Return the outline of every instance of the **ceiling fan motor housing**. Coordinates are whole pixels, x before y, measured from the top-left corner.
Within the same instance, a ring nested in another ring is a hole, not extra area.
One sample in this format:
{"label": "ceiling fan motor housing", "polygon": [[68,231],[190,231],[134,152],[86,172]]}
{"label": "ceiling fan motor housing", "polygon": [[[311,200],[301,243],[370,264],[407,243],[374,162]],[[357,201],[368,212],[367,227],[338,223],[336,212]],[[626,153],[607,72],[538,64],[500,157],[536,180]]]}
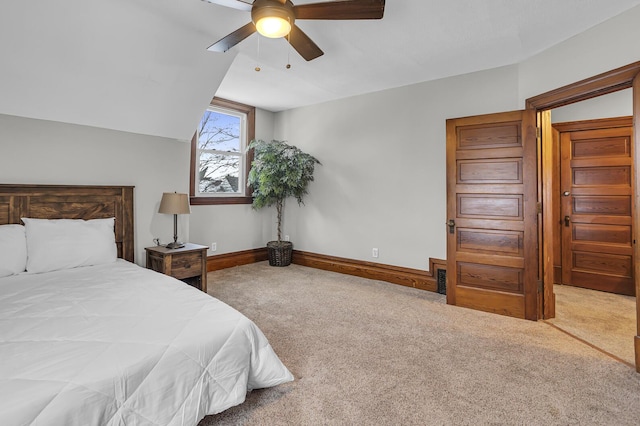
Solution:
{"label": "ceiling fan motor housing", "polygon": [[276,17],[281,18],[289,22],[292,27],[295,20],[295,14],[293,10],[293,3],[289,0],[283,3],[277,0],[256,0],[253,4],[251,15],[253,23],[256,24],[261,19],[267,17]]}

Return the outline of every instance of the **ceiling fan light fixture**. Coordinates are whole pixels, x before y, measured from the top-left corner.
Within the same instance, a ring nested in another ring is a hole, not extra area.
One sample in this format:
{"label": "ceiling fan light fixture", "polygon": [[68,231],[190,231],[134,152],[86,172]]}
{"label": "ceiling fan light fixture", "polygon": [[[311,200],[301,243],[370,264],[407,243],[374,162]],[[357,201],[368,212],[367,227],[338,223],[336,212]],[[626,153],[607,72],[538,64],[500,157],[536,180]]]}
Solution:
{"label": "ceiling fan light fixture", "polygon": [[225,52],[256,32],[263,36],[271,38],[281,38],[286,37],[286,41],[308,62],[323,55],[323,51],[295,24],[295,20],[345,20],[382,19],[384,15],[385,0],[332,0],[295,6],[291,0],[206,0],[207,2],[251,12],[251,21],[217,41],[208,48],[208,51]]}
{"label": "ceiling fan light fixture", "polygon": [[267,0],[256,0],[251,12],[252,20],[255,25],[257,32],[264,36],[271,38],[278,38],[285,37],[291,31],[295,18],[293,11],[293,6],[289,0],[283,4],[279,1]]}
{"label": "ceiling fan light fixture", "polygon": [[256,28],[258,32],[262,35],[266,37],[273,38],[280,38],[288,35],[291,30],[291,25],[288,20],[275,16],[269,16],[259,19],[256,23]]}

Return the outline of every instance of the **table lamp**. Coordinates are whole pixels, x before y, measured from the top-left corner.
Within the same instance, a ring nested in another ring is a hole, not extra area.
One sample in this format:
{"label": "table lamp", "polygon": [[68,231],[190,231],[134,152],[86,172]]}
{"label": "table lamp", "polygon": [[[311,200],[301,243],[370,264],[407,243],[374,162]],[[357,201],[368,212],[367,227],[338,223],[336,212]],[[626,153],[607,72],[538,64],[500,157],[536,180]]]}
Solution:
{"label": "table lamp", "polygon": [[166,214],[174,214],[174,241],[166,245],[167,248],[174,249],[184,247],[185,244],[177,241],[177,214],[190,214],[189,200],[188,195],[174,192],[175,193],[163,193],[163,194],[159,208],[159,213]]}

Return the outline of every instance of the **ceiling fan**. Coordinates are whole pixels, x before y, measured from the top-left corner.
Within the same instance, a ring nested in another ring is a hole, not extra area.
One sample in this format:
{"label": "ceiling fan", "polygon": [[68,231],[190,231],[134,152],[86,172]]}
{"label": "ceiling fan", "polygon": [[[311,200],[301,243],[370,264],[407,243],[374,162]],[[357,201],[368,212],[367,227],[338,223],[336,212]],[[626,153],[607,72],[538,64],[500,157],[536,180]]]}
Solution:
{"label": "ceiling fan", "polygon": [[329,20],[381,19],[384,14],[385,0],[346,0],[307,4],[296,6],[289,0],[203,0],[211,3],[251,12],[252,21],[219,40],[209,47],[209,51],[225,52],[255,32],[271,38],[285,37],[291,45],[305,60],[310,61],[320,56],[324,53],[295,23],[296,19]]}

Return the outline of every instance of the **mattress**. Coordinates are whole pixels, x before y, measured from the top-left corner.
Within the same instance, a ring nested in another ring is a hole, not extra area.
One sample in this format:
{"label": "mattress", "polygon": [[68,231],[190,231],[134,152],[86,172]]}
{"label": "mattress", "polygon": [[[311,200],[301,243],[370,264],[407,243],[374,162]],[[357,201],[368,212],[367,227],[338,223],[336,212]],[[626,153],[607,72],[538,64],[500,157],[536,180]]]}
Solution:
{"label": "mattress", "polygon": [[265,336],[255,324],[230,306],[179,281],[119,259],[116,263],[37,274],[24,273],[0,279],[0,425],[196,425],[205,415],[214,414],[243,402],[248,390],[273,386],[293,380],[293,376],[278,358]]}

